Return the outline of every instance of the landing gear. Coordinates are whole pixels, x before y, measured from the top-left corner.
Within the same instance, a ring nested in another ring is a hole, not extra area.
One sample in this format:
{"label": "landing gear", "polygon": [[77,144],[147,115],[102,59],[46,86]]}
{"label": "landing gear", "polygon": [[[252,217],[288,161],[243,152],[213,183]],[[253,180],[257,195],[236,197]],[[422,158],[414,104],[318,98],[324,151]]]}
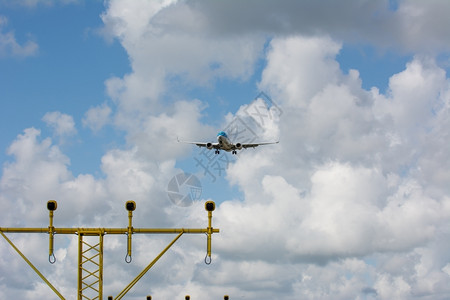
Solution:
{"label": "landing gear", "polygon": [[234,150],[233,149],[232,154],[236,155],[238,153],[236,152],[238,151]]}
{"label": "landing gear", "polygon": [[215,150],[215,154],[220,154],[220,151],[219,150]]}

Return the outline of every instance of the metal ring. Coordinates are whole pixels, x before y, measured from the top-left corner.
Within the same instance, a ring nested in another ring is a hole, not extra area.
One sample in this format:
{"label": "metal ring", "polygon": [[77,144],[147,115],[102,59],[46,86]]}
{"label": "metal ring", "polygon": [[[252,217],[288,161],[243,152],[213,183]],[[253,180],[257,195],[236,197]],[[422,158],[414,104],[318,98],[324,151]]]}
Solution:
{"label": "metal ring", "polygon": [[131,255],[128,255],[128,253],[125,257],[125,262],[127,263],[131,263],[132,259]]}
{"label": "metal ring", "polygon": [[53,264],[56,262],[56,258],[53,252],[50,256],[49,254],[49,261],[52,265]]}
{"label": "metal ring", "polygon": [[[211,256],[209,256],[208,255],[208,253],[205,257],[205,264],[210,265],[212,261],[212,260]],[[208,261],[208,257],[209,257],[209,259]]]}

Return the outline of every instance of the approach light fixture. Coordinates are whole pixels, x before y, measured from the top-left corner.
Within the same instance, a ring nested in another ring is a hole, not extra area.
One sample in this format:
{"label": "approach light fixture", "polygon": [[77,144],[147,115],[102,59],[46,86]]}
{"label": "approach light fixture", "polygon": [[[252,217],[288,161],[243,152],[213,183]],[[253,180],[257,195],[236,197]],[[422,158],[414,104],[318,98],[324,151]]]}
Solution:
{"label": "approach light fixture", "polygon": [[127,201],[125,206],[126,208],[126,210],[130,211],[134,211],[136,208],[136,203],[134,201],[130,200],[131,201]]}
{"label": "approach light fixture", "polygon": [[47,203],[47,207],[49,211],[55,211],[57,208],[57,202],[54,200],[49,200]]}
{"label": "approach light fixture", "polygon": [[205,210],[208,210],[206,211],[211,212],[215,210],[215,205],[214,201],[206,201],[205,206]]}

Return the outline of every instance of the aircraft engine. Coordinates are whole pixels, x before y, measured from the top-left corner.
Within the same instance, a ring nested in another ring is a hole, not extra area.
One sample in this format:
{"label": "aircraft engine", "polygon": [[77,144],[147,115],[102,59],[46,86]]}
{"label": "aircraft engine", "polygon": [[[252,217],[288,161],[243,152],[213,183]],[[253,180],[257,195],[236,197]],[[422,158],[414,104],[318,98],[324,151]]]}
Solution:
{"label": "aircraft engine", "polygon": [[235,145],[238,150],[241,150],[242,148],[242,144],[240,143],[236,143],[236,145]]}
{"label": "aircraft engine", "polygon": [[212,149],[213,147],[212,143],[208,142],[206,146],[207,148],[208,149]]}

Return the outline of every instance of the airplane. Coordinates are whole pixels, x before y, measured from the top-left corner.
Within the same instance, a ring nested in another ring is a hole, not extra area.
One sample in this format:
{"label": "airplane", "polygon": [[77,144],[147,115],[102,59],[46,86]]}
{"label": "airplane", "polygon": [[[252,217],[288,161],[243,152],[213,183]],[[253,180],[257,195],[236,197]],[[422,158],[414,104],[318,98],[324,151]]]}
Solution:
{"label": "airplane", "polygon": [[276,144],[280,141],[273,142],[253,143],[237,143],[235,144],[230,141],[225,131],[220,131],[217,135],[217,143],[207,142],[208,143],[202,142],[196,142],[180,141],[178,138],[178,142],[180,142],[197,145],[199,147],[205,147],[208,149],[215,149],[215,154],[219,154],[221,149],[228,152],[232,151],[232,154],[237,154],[237,150],[249,148],[254,148],[260,145]]}

